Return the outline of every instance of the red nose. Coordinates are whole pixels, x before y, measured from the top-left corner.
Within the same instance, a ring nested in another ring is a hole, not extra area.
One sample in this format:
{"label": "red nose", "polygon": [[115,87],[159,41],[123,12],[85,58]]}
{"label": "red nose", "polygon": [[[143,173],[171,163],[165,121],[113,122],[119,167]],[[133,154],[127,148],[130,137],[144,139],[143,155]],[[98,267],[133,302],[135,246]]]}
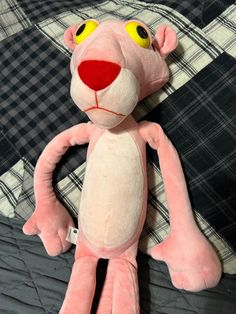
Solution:
{"label": "red nose", "polygon": [[115,80],[119,73],[121,69],[121,67],[117,64],[110,62],[104,61],[90,60],[88,61],[83,61],[78,67],[78,72],[81,79],[86,85],[95,91],[98,91],[103,89],[108,86]]}

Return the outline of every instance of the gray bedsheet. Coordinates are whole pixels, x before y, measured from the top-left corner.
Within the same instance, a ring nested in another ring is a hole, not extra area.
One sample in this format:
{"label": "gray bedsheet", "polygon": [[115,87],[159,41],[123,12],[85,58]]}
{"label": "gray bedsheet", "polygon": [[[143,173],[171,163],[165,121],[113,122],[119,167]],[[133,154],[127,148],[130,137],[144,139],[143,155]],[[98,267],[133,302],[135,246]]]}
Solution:
{"label": "gray bedsheet", "polygon": [[[57,314],[63,301],[73,261],[74,247],[68,252],[57,257],[49,257],[46,253],[39,238],[37,237],[27,237],[22,232],[22,224],[19,220],[0,217],[0,314]],[[189,293],[178,290],[173,287],[170,281],[167,268],[165,264],[156,261],[146,255],[139,253],[138,256],[140,291],[140,305],[142,314],[191,314],[231,314],[235,313],[236,307],[236,275],[224,275],[220,283],[216,288],[203,291],[199,293]],[[97,288],[92,313],[95,313],[96,308],[105,275],[107,262],[102,260],[98,265],[97,278]]]}

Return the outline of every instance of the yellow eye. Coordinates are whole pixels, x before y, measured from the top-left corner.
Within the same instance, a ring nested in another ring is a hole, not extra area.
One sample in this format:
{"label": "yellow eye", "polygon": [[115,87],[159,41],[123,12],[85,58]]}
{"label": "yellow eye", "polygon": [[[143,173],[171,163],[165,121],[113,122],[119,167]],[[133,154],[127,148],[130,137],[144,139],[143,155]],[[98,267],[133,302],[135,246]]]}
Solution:
{"label": "yellow eye", "polygon": [[95,31],[95,30],[98,26],[98,22],[94,20],[88,20],[79,26],[79,27],[75,35],[75,43],[78,44],[79,44],[88,37],[91,33]]}
{"label": "yellow eye", "polygon": [[131,22],[126,23],[125,27],[126,31],[131,38],[140,46],[144,48],[149,48],[150,46],[150,38],[148,33],[146,29],[139,23],[135,21],[131,21]]}

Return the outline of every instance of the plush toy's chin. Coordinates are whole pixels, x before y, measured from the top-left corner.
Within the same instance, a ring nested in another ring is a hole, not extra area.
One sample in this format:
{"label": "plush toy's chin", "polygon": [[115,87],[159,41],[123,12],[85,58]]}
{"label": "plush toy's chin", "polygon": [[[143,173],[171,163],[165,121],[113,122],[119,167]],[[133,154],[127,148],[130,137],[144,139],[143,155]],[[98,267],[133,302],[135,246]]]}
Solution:
{"label": "plush toy's chin", "polygon": [[89,118],[93,123],[102,128],[107,129],[111,129],[115,127],[121,123],[127,116],[123,115],[119,115],[114,113],[95,108],[87,112],[86,113]]}

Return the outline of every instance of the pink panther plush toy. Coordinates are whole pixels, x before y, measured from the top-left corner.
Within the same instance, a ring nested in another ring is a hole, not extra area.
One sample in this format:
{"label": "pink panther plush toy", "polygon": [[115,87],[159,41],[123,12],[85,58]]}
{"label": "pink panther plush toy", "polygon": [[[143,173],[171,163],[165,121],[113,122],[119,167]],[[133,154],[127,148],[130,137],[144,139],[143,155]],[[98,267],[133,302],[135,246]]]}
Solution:
{"label": "pink panther plush toy", "polygon": [[158,26],[154,39],[145,23],[135,20],[128,21],[108,20],[101,22],[92,19],[70,27],[66,30],[64,38],[66,45],[73,51],[70,68],[72,76],[71,87],[71,95],[76,105],[90,117],[91,122],[78,124],[56,136],[46,147],[39,158],[35,171],[35,186],[36,210],[23,227],[24,233],[30,235],[39,234],[49,255],[55,256],[69,249],[70,245],[66,240],[68,228],[73,225],[72,218],[55,196],[52,185],[52,175],[57,163],[70,146],[88,143],[87,164],[79,211],[79,232],[73,268],[64,302],[60,314],[90,314],[96,283],[96,271],[97,263],[100,258],[110,259],[97,313],[130,314],[139,314],[139,301],[136,257],[139,238],[145,221],[147,200],[146,153],[146,142],[157,151],[165,189],[170,218],[170,232],[166,239],[152,249],[151,254],[153,258],[164,261],[168,266],[173,283],[177,288],[195,291],[212,287],[218,283],[221,275],[221,265],[215,251],[200,231],[195,222],[180,161],[177,152],[158,124],[147,122],[137,123],[130,114],[140,100],[158,90],[168,81],[169,75],[165,57],[176,48],[178,42],[175,31],[171,27],[164,25]]}

